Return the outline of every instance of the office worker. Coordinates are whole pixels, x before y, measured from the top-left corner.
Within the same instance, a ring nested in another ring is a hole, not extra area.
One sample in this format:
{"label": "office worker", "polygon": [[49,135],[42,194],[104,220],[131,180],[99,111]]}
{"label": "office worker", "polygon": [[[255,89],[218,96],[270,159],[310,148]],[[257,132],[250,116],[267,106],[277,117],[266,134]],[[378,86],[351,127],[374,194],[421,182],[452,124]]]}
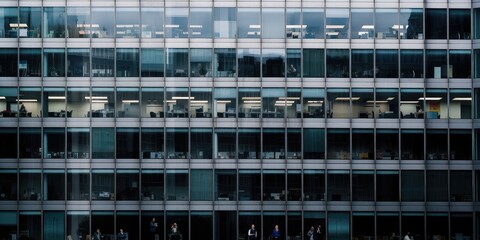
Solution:
{"label": "office worker", "polygon": [[155,235],[158,225],[158,223],[156,223],[155,218],[152,218],[152,219],[150,223],[150,229],[151,239],[155,240]]}
{"label": "office worker", "polygon": [[93,235],[93,240],[101,240],[103,237],[101,233],[99,228],[97,228],[95,233]]}
{"label": "office worker", "polygon": [[252,224],[250,229],[248,231],[248,238],[249,240],[253,240],[257,239],[257,229],[256,231],[255,226],[256,225]]}
{"label": "office worker", "polygon": [[127,236],[126,233],[123,232],[123,229],[120,228],[119,232],[120,231],[117,235],[117,240],[127,240]]}
{"label": "office worker", "polygon": [[272,231],[271,238],[274,239],[280,239],[281,235],[279,228],[278,224],[277,226],[276,224],[274,228]]}

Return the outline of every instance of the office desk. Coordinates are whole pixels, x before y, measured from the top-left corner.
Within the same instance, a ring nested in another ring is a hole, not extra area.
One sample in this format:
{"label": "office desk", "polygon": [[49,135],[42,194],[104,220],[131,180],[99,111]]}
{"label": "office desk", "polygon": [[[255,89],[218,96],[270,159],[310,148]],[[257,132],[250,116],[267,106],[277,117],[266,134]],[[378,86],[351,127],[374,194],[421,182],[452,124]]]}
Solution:
{"label": "office desk", "polygon": [[262,114],[263,118],[280,118],[282,113],[280,112],[265,112]]}
{"label": "office desk", "polygon": [[182,111],[178,111],[174,112],[168,112],[167,117],[174,118],[184,118],[188,116],[186,112]]}

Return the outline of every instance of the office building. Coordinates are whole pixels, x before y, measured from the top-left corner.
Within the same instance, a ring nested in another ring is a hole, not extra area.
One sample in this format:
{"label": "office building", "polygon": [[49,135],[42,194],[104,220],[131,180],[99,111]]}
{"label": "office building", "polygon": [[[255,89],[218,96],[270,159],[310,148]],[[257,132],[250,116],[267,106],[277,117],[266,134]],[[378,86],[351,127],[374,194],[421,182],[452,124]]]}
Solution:
{"label": "office building", "polygon": [[[479,113],[478,102],[480,42],[480,2],[455,0],[153,0],[1,0],[0,8],[0,239],[71,240],[90,239],[98,227],[106,240],[113,240],[122,228],[129,240],[160,239],[205,240],[245,239],[251,223],[256,225],[259,239],[268,239],[275,225],[279,225],[283,240],[305,239],[311,226],[320,227],[322,239],[399,239],[409,232],[414,239],[479,239],[480,229],[479,197],[480,177],[478,158]],[[159,224],[154,237],[149,231],[152,218]],[[170,226],[177,222],[178,232],[172,233]]]}

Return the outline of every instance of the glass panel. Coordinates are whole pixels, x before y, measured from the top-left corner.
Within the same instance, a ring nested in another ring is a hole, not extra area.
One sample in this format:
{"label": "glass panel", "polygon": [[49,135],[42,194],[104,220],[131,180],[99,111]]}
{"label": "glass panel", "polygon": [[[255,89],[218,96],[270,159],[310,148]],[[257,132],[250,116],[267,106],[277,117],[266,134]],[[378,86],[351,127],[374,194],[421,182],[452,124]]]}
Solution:
{"label": "glass panel", "polygon": [[131,237],[134,238],[139,235],[139,218],[138,213],[137,211],[133,212],[116,211],[116,221],[117,237],[116,239],[129,239],[128,235],[129,236],[133,236]]}
{"label": "glass panel", "polygon": [[373,171],[353,171],[352,176],[352,200],[355,201],[374,201],[374,177]]}
{"label": "glass panel", "polygon": [[169,77],[187,77],[188,75],[188,49],[184,49],[178,48],[180,49],[167,48],[166,62],[166,76]]}
{"label": "glass panel", "polygon": [[447,90],[445,89],[426,89],[425,106],[425,110],[426,118],[431,119],[447,118],[448,116],[448,106],[447,108],[448,103]]}
{"label": "glass panel", "polygon": [[215,200],[222,201],[226,201],[237,200],[237,193],[236,189],[237,185],[237,175],[235,170],[234,170],[219,169],[215,170],[215,178],[214,182],[215,186],[214,192],[215,190]]}
{"label": "glass panel", "polygon": [[98,230],[101,230],[101,234],[100,234],[104,239],[109,240],[115,239],[114,222],[114,213],[109,211],[92,211],[91,214],[91,232]]}
{"label": "glass panel", "polygon": [[449,33],[450,39],[470,39],[471,37],[471,9],[449,9]]}
{"label": "glass panel", "polygon": [[67,66],[68,70],[67,75],[69,77],[89,77],[90,75],[90,53],[89,49],[73,49],[71,48],[67,50]]}
{"label": "glass panel", "polygon": [[237,19],[238,29],[238,37],[241,38],[259,38],[261,34],[260,15],[260,9],[256,8],[238,8],[238,15]]}
{"label": "glass panel", "polygon": [[466,239],[472,239],[473,233],[473,214],[470,212],[458,212],[454,213],[451,213],[450,222],[450,230],[451,236],[455,236],[455,238],[459,238],[460,237]]}
{"label": "glass panel", "polygon": [[472,202],[472,171],[451,170],[450,173],[450,201],[455,202]]}
{"label": "glass panel", "polygon": [[398,24],[398,9],[375,9],[375,23],[376,39],[398,39],[398,33],[401,28]]}
{"label": "glass panel", "polygon": [[427,129],[426,139],[426,143],[427,159],[430,160],[447,160],[448,158],[448,135],[447,130],[439,129]]}
{"label": "glass panel", "polygon": [[373,129],[353,129],[352,132],[352,159],[357,160],[361,160],[374,159],[374,136]]}
{"label": "glass panel", "polygon": [[[401,186],[402,184],[401,193],[401,201],[419,201],[424,202],[424,171],[404,170],[406,171],[402,171],[401,180]],[[413,229],[409,230],[416,234],[420,233],[415,231],[414,232]],[[422,229],[423,231],[423,226]]]}
{"label": "glass panel", "polygon": [[115,136],[114,128],[92,128],[92,158],[114,158],[115,150],[115,144],[114,140]]}
{"label": "glass panel", "polygon": [[326,229],[325,213],[323,212],[304,212],[304,223],[305,229],[304,233],[308,238],[308,240],[316,239],[317,238],[321,239],[325,239],[325,232],[328,232],[324,230],[321,229]]}
{"label": "glass panel", "polygon": [[191,93],[190,102],[189,106],[190,106],[189,112],[190,111],[189,115],[192,117],[201,118],[211,118],[212,116],[212,89],[210,88],[191,88]]}
{"label": "glass panel", "polygon": [[424,39],[423,26],[423,9],[411,8],[413,9],[400,9],[399,27],[398,29],[400,33],[400,39]]}
{"label": "glass panel", "polygon": [[373,76],[373,64],[374,60],[373,50],[371,49],[353,49],[351,50],[352,66],[352,70],[351,68],[353,78],[372,78]]}
{"label": "glass panel", "polygon": [[191,224],[190,228],[191,234],[191,240],[213,239],[213,215],[211,211],[207,212],[196,212],[194,211],[190,213],[191,215]]}
{"label": "glass panel", "polygon": [[304,88],[302,92],[303,94],[303,117],[306,118],[324,118],[325,116],[324,104],[325,100],[325,89]]}
{"label": "glass panel", "polygon": [[190,66],[191,72],[190,76],[193,77],[211,77],[212,75],[212,70],[211,72],[212,67],[211,62],[212,64],[212,53],[211,49],[191,49],[190,52],[191,53],[190,58]]}
{"label": "glass panel", "polygon": [[31,239],[41,239],[41,216],[42,218],[41,212],[33,211],[24,211],[19,213],[19,231],[20,239],[26,238],[26,239],[30,238]]}
{"label": "glass panel", "polygon": [[147,201],[151,200],[160,201],[164,200],[164,177],[163,170],[150,169],[142,170],[141,177],[141,186],[142,191],[141,195],[143,201]]}
{"label": "glass panel", "polygon": [[165,37],[170,38],[187,38],[188,36],[188,9],[186,8],[166,8],[165,11]]}
{"label": "glass panel", "polygon": [[160,159],[165,157],[164,152],[164,133],[163,128],[141,128],[141,136],[142,158],[145,159]]}
{"label": "glass panel", "polygon": [[239,77],[260,77],[260,49],[237,49],[237,54],[239,73]]}
{"label": "glass panel", "polygon": [[142,26],[141,24],[142,32],[142,38],[163,38],[164,36],[164,26],[163,22],[164,18],[164,9],[162,8],[156,8],[144,7],[146,8],[141,8],[141,16]]}
{"label": "glass panel", "polygon": [[[138,170],[134,169],[130,170],[131,169],[123,169],[117,170],[116,177],[116,200],[139,200],[139,177]],[[117,225],[118,223],[118,217],[117,219]]]}
{"label": "glass panel", "polygon": [[116,101],[117,111],[117,117],[126,118],[135,118],[139,117],[140,113],[139,94],[139,89],[137,88],[117,88],[117,97]]}
{"label": "glass panel", "polygon": [[352,235],[354,239],[357,239],[374,238],[375,232],[375,220],[374,213],[366,212],[353,212],[352,215]]}
{"label": "glass panel", "polygon": [[98,169],[94,169],[96,170],[92,170],[92,200],[115,200],[115,179],[113,170],[104,169],[106,170]]}
{"label": "glass panel", "polygon": [[[349,97],[349,89],[344,89],[328,88],[327,93],[326,110],[327,118],[349,118],[351,113],[350,108],[350,100],[354,100]],[[358,96],[355,101],[359,100]]]}
{"label": "glass panel", "polygon": [[0,172],[0,177],[2,180],[0,183],[0,200],[12,200],[16,201],[17,199],[17,170],[13,169],[1,169]]}
{"label": "glass panel", "polygon": [[41,77],[41,71],[42,67],[41,62],[41,50],[38,48],[21,48],[20,51],[20,59],[18,67],[19,69],[19,76],[22,77]]}
{"label": "glass panel", "polygon": [[118,7],[120,8],[116,8],[116,38],[140,38],[140,10],[137,8],[122,8]]}
{"label": "glass panel", "polygon": [[300,170],[288,170],[287,179],[287,200],[290,201],[302,201],[302,175]]}
{"label": "glass panel", "polygon": [[374,103],[374,94],[373,89],[361,88],[353,88],[352,91],[352,117],[355,118],[374,118],[376,114],[375,113],[375,109],[373,104],[371,103]]}
{"label": "glass panel", "polygon": [[74,7],[67,7],[67,22],[68,38],[89,38],[91,33],[90,16],[90,8]]}
{"label": "glass panel", "polygon": [[114,92],[113,88],[92,88],[92,96],[90,100],[91,104],[91,117],[101,117],[105,118],[106,117],[113,118],[115,115],[115,101]]}
{"label": "glass panel", "polygon": [[[142,88],[141,96],[142,100],[141,109],[142,117],[147,117],[154,118],[158,117],[161,118],[165,117],[164,102],[164,89],[162,88]],[[163,71],[162,74],[163,76]]]}
{"label": "glass panel", "polygon": [[424,104],[423,89],[401,89],[400,113],[402,119],[403,118],[424,118],[424,114],[423,109]]}
{"label": "glass panel", "polygon": [[325,130],[323,129],[315,129],[311,128],[313,129],[304,129],[303,137],[305,138],[303,140],[304,144],[303,148],[304,158],[307,159],[324,159],[325,151]]}
{"label": "glass panel", "polygon": [[116,128],[116,157],[121,159],[122,158],[130,158],[139,159],[139,132],[138,128]]}
{"label": "glass panel", "polygon": [[178,201],[187,201],[189,192],[188,188],[189,182],[188,170],[177,170],[169,169],[171,170],[167,170],[166,185],[166,200],[171,201],[177,200]]}
{"label": "glass panel", "polygon": [[[20,29],[19,33],[19,37],[32,38],[39,38],[41,37],[42,19],[42,12],[40,7],[20,7],[19,10],[19,23],[22,29]],[[26,24],[24,25],[21,24]]]}
{"label": "glass panel", "polygon": [[193,128],[195,129],[191,129],[190,135],[191,143],[191,158],[194,159],[211,159],[212,157],[212,133],[211,129],[201,129]]}
{"label": "glass panel", "polygon": [[235,158],[236,146],[236,131],[233,129],[216,129],[214,142],[215,140],[215,144],[214,146],[216,151],[215,154],[216,158],[222,159],[226,159]]}
{"label": "glass panel", "polygon": [[212,9],[210,8],[190,8],[190,38],[212,38]]}
{"label": "glass panel", "polygon": [[302,225],[302,216],[300,212],[287,211],[287,232],[288,236],[287,239],[301,239],[303,230]]}
{"label": "glass panel", "polygon": [[164,225],[165,227],[164,218],[164,212],[162,211],[142,211],[141,220],[141,234],[142,238],[152,240],[157,239],[161,239],[162,236],[164,236]]}
{"label": "glass panel", "polygon": [[291,128],[287,129],[287,158],[290,159],[300,159],[302,155],[301,154],[301,148],[302,142],[301,133],[301,129],[294,128]]}
{"label": "glass panel", "polygon": [[448,77],[453,78],[471,78],[471,50],[450,50],[449,53],[449,60]]}
{"label": "glass panel", "polygon": [[17,96],[17,88],[11,88],[4,87],[0,88],[0,115],[3,117],[16,117],[18,112],[19,108],[17,101],[18,97]]}
{"label": "glass panel", "polygon": [[306,28],[306,26],[305,25],[301,26],[301,9],[299,8],[287,8],[286,11],[286,37],[295,39],[300,38],[301,34],[303,35]]}
{"label": "glass panel", "polygon": [[[45,171],[43,175],[43,200],[65,200],[65,173],[63,169],[61,170],[43,170]],[[62,238],[64,237],[63,235]]]}
{"label": "glass panel", "polygon": [[213,116],[222,118],[223,117],[228,118],[232,118],[236,117],[237,113],[236,106],[236,89],[234,88],[215,88],[214,91],[214,109]]}
{"label": "glass panel", "polygon": [[285,134],[284,129],[264,129],[263,132],[263,158],[266,159],[285,159]]}
{"label": "glass panel", "polygon": [[90,146],[90,137],[89,128],[67,128],[67,158],[89,158]]}
{"label": "glass panel", "polygon": [[480,37],[480,10],[479,8],[475,8],[474,10],[473,8],[474,14],[474,22],[473,20],[474,27],[473,25],[474,31],[474,37],[475,39],[479,39]]}
{"label": "glass panel", "polygon": [[427,170],[426,173],[426,200],[434,202],[435,201],[448,201],[448,172],[446,171],[434,170]]}
{"label": "glass panel", "polygon": [[225,49],[219,48],[215,48],[214,51],[214,71],[215,77],[235,77],[236,75],[236,49],[230,48]]}
{"label": "glass panel", "polygon": [[91,8],[92,28],[92,35],[91,33],[92,38],[110,38],[114,37],[115,29],[114,30],[115,13],[115,9],[113,8]]}
{"label": "glass panel", "polygon": [[262,91],[262,118],[283,118],[285,111],[285,106],[288,104],[294,104],[290,101],[285,98],[285,88],[264,88]]}
{"label": "glass panel", "polygon": [[468,129],[453,129],[451,130],[450,131],[450,160],[472,160],[472,134],[470,130]]}
{"label": "glass panel", "polygon": [[63,49],[44,49],[43,62],[43,76],[46,77],[64,77],[65,75],[65,50]]}
{"label": "glass panel", "polygon": [[447,10],[445,9],[426,9],[425,16],[425,29],[426,39],[446,39],[447,37]]}
{"label": "glass panel", "polygon": [[13,7],[7,7],[3,8],[4,7],[0,8],[0,22],[2,23],[0,26],[0,37],[3,38],[17,38],[19,32],[21,29],[24,34],[26,30],[22,28],[25,26],[18,24],[17,12],[17,8]]}
{"label": "glass panel", "polygon": [[377,234],[377,238],[384,239],[396,239],[403,238],[400,236],[396,236],[395,232],[400,234],[400,229],[399,225],[400,225],[398,213],[392,213],[384,212],[382,213],[377,213],[376,223]]}
{"label": "glass panel", "polygon": [[[88,169],[83,170],[77,169],[69,169],[67,173],[67,200],[90,200],[90,174]],[[85,233],[88,234],[88,226]]]}
{"label": "glass panel", "polygon": [[263,77],[284,77],[285,75],[285,50],[283,49],[263,49],[262,54],[262,67]]}
{"label": "glass panel", "polygon": [[376,153],[376,160],[397,160],[399,157],[399,137],[397,129],[377,129],[376,133],[377,135],[376,139],[377,143],[376,148],[377,152]]}
{"label": "glass panel", "polygon": [[324,77],[325,75],[325,66],[324,53],[324,49],[303,49],[303,76],[304,78],[313,77]]}
{"label": "glass panel", "polygon": [[18,70],[17,65],[18,57],[18,53],[17,49],[9,48],[0,48],[0,57],[1,55],[0,62],[1,69],[0,73],[0,77],[16,77],[18,73],[17,72]]}
{"label": "glass panel", "polygon": [[281,38],[283,39],[285,35],[285,17],[284,8],[262,8],[262,16],[263,34],[263,38]]}
{"label": "glass panel", "polygon": [[230,7],[229,8],[223,7],[214,7],[214,30],[215,38],[236,38],[237,34],[237,27],[236,8]]}
{"label": "glass panel", "polygon": [[260,171],[252,170],[239,170],[239,187],[238,185],[239,199],[241,201],[250,201],[255,200],[257,201],[261,199],[261,180]]}
{"label": "glass panel", "polygon": [[401,145],[402,147],[401,151],[401,156],[402,160],[417,160],[424,159],[423,140],[423,130],[409,129],[402,129],[401,134]]}
{"label": "glass panel", "polygon": [[398,76],[398,50],[377,49],[379,50],[376,50],[376,58],[375,77],[380,78],[397,78]]}
{"label": "glass panel", "polygon": [[43,239],[57,240],[61,240],[65,238],[65,214],[62,210],[62,212],[58,211],[45,211],[43,214]]}
{"label": "glass panel", "polygon": [[[351,9],[352,26],[352,39],[370,39],[374,37],[374,30],[373,17],[374,19],[373,9]],[[352,58],[353,60],[353,55]]]}
{"label": "glass panel", "polygon": [[378,109],[378,115],[376,112],[375,116],[379,118],[398,118],[398,102],[399,104],[398,97],[398,89],[388,89],[376,88],[376,92],[375,109]]}
{"label": "glass panel", "polygon": [[65,8],[63,7],[46,7],[43,9],[44,17],[43,25],[44,27],[44,32],[43,37],[46,38],[64,38],[65,36]]}
{"label": "glass panel", "polygon": [[440,238],[440,239],[444,238],[448,238],[449,227],[449,223],[448,222],[449,218],[447,213],[429,213],[427,212],[426,220],[426,224],[427,238],[433,238],[434,236]]}
{"label": "glass panel", "polygon": [[450,93],[449,95],[450,99],[449,104],[449,109],[448,113],[450,118],[459,119],[471,119],[472,117],[472,112],[471,114],[472,106],[472,96],[471,98],[472,90],[470,89],[450,89]]}
{"label": "glass panel", "polygon": [[188,150],[188,130],[184,128],[167,128],[166,139],[167,156],[166,157],[170,159],[175,159],[173,158],[182,159],[187,158]]}
{"label": "glass panel", "polygon": [[287,77],[301,77],[301,50],[299,49],[287,49]]}
{"label": "glass panel", "polygon": [[338,129],[329,128],[327,131],[327,146],[328,152],[327,159],[337,159],[346,160],[350,159],[350,134],[348,129]]}
{"label": "glass panel", "polygon": [[22,158],[41,158],[41,139],[40,128],[20,128],[19,131],[19,157]]}
{"label": "glass panel", "polygon": [[164,77],[164,49],[162,48],[142,48],[141,51],[141,76],[144,77]]}
{"label": "glass panel", "polygon": [[286,193],[285,188],[285,174],[284,170],[264,170],[263,173],[263,200],[266,201],[284,201]]}
{"label": "glass panel", "polygon": [[113,77],[114,75],[114,56],[115,58],[114,49],[112,48],[92,48],[92,77]]}
{"label": "glass panel", "polygon": [[36,170],[25,169],[21,170],[20,169],[19,184],[19,188],[20,200],[40,200],[42,199],[41,194],[41,174],[40,170]]}
{"label": "glass panel", "polygon": [[349,50],[347,49],[327,49],[326,62],[327,60],[327,77],[338,78],[342,78],[349,77]]}
{"label": "glass panel", "polygon": [[65,117],[65,110],[66,104],[65,89],[63,88],[44,88],[43,95],[43,100],[44,98],[42,109],[44,113],[44,117]]}
{"label": "glass panel", "polygon": [[116,51],[116,72],[117,72],[116,76],[119,77],[138,77],[139,75],[139,53],[138,49],[134,48],[117,48]]}
{"label": "glass panel", "polygon": [[269,238],[273,240],[283,239],[282,234],[285,234],[285,221],[286,216],[285,212],[263,212],[263,223],[264,227],[262,233],[265,238]]}
{"label": "glass panel", "polygon": [[328,201],[350,201],[350,175],[348,170],[342,171],[344,170],[329,170],[327,176],[327,185]]}
{"label": "glass panel", "polygon": [[43,141],[43,148],[44,155],[43,157],[48,159],[53,158],[65,158],[65,129],[63,128],[44,128],[43,133],[44,134]]}
{"label": "glass panel", "polygon": [[190,175],[191,176],[190,181],[190,190],[191,188],[190,194],[192,201],[211,201],[213,196],[213,191],[212,187],[213,179],[212,169],[192,169]]}
{"label": "glass panel", "polygon": [[401,70],[400,77],[403,78],[422,78],[424,77],[423,56],[423,50],[417,50],[403,49],[401,50],[400,51],[400,72]]}
{"label": "glass panel", "polygon": [[261,108],[261,104],[260,89],[256,88],[239,88],[238,92],[239,106],[239,110],[238,117],[241,118],[259,118],[260,116]]}
{"label": "glass panel", "polygon": [[189,101],[190,97],[187,95],[189,95],[188,90],[187,88],[167,88],[166,103],[166,107],[168,111],[167,116],[168,117],[174,117],[179,118],[179,117],[183,118],[188,117],[189,107]]}
{"label": "glass panel", "polygon": [[349,9],[345,8],[343,9],[337,8],[327,8],[326,13],[326,38],[331,39],[349,39]]}
{"label": "glass panel", "polygon": [[346,239],[350,237],[350,214],[347,212],[332,212],[328,214],[328,230],[327,228],[328,235],[328,239],[333,240],[337,240]]}
{"label": "glass panel", "polygon": [[399,201],[399,176],[398,171],[377,171],[376,178],[377,176],[376,183],[376,200],[379,201]]}
{"label": "glass panel", "polygon": [[324,19],[325,15],[323,9],[309,8],[303,8],[303,18],[302,29],[304,25],[306,30],[302,31],[302,37],[305,38],[319,38],[323,39],[324,37]]}

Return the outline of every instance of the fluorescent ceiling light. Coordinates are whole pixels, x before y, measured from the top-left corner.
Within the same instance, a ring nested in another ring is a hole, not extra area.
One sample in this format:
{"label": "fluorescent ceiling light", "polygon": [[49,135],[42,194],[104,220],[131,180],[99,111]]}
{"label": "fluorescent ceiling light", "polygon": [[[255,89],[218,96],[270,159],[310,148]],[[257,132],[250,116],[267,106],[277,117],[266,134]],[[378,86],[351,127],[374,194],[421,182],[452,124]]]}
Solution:
{"label": "fluorescent ceiling light", "polygon": [[374,29],[374,25],[362,25],[362,27],[360,28],[365,29]]}
{"label": "fluorescent ceiling light", "polygon": [[175,103],[178,101],[174,100],[166,100],[167,103]]}
{"label": "fluorescent ceiling light", "polygon": [[311,100],[307,101],[307,103],[323,103],[323,101],[315,100]]}
{"label": "fluorescent ceiling light", "polygon": [[191,103],[208,103],[208,100],[192,100]]}
{"label": "fluorescent ceiling light", "polygon": [[369,34],[369,32],[361,31],[357,33],[359,34],[358,35],[362,36],[361,35]]}
{"label": "fluorescent ceiling light", "polygon": [[122,100],[122,103],[139,103],[139,100]]}
{"label": "fluorescent ceiling light", "polygon": [[342,29],[346,26],[344,25],[326,25],[326,28],[329,29]]}
{"label": "fluorescent ceiling light", "polygon": [[394,25],[393,24],[392,29],[396,29],[396,30],[400,29],[404,29],[404,25]]}
{"label": "fluorescent ceiling light", "polygon": [[16,23],[11,23],[8,25],[12,28],[27,28],[28,26],[27,24],[23,23],[18,24]]}
{"label": "fluorescent ceiling light", "polygon": [[416,104],[419,102],[417,101],[400,101],[401,104]]}
{"label": "fluorescent ceiling light", "polygon": [[0,96],[0,100],[5,100],[6,99],[5,96]]}
{"label": "fluorescent ceiling light", "polygon": [[248,100],[244,101],[244,103],[261,103],[261,101],[259,100]]}
{"label": "fluorescent ceiling light", "polygon": [[287,98],[283,97],[279,97],[279,100],[286,100],[284,99],[289,100],[300,100],[300,97],[285,97]]}
{"label": "fluorescent ceiling light", "polygon": [[17,102],[36,102],[39,100],[35,99],[17,99]]}
{"label": "fluorescent ceiling light", "polygon": [[394,97],[389,97],[388,96],[387,101],[390,101],[396,98]]}
{"label": "fluorescent ceiling light", "polygon": [[48,96],[48,99],[57,100],[64,100],[65,98],[65,96]]}
{"label": "fluorescent ceiling light", "polygon": [[174,100],[187,100],[191,99],[190,100],[194,99],[194,97],[180,96],[175,96],[171,98]]}
{"label": "fluorescent ceiling light", "polygon": [[260,97],[242,97],[242,100],[259,100],[262,98]]}
{"label": "fluorescent ceiling light", "polygon": [[85,96],[86,101],[87,100],[94,99],[108,99],[108,97],[106,96],[95,96],[89,97],[91,96]]}
{"label": "fluorescent ceiling light", "polygon": [[425,97],[420,97],[418,100],[434,101],[437,101],[442,99],[442,97],[427,97],[423,98]]}
{"label": "fluorescent ceiling light", "polygon": [[388,101],[384,100],[379,100],[375,101],[373,100],[369,100],[365,102],[370,103],[376,103],[374,102],[379,103],[388,103]]}
{"label": "fluorescent ceiling light", "polygon": [[454,101],[470,101],[473,99],[470,97],[457,97],[452,99]]}
{"label": "fluorescent ceiling light", "polygon": [[260,35],[260,32],[247,32],[247,35]]}
{"label": "fluorescent ceiling light", "polygon": [[307,26],[308,25],[286,25],[286,29],[292,29],[301,28],[305,29]]}
{"label": "fluorescent ceiling light", "polygon": [[288,106],[288,107],[293,105],[291,104],[280,104],[276,103],[275,106],[278,107],[283,107]]}
{"label": "fluorescent ceiling light", "polygon": [[203,28],[203,26],[201,25],[190,25],[190,28]]}
{"label": "fluorescent ceiling light", "polygon": [[254,29],[260,29],[261,27],[261,25],[249,25],[249,28]]}
{"label": "fluorescent ceiling light", "polygon": [[275,104],[278,105],[276,104],[281,104],[285,105],[286,104],[290,104],[290,105],[294,103],[294,101],[285,101],[281,100],[283,101],[276,101]]}
{"label": "fluorescent ceiling light", "polygon": [[224,104],[228,103],[231,103],[231,100],[217,100],[217,103],[226,103]]}
{"label": "fluorescent ceiling light", "polygon": [[350,100],[355,101],[360,99],[360,97],[351,97],[353,98],[347,97],[338,97],[334,100],[339,101],[348,101]]}
{"label": "fluorescent ceiling light", "polygon": [[339,32],[327,32],[326,35],[332,36],[336,36],[339,35]]}
{"label": "fluorescent ceiling light", "polygon": [[192,32],[192,35],[201,35],[201,32]]}
{"label": "fluorescent ceiling light", "polygon": [[179,25],[167,24],[166,23],[165,28],[179,28]]}
{"label": "fluorescent ceiling light", "polygon": [[250,106],[250,108],[254,109],[255,108],[259,108],[262,106],[258,105],[254,105]]}
{"label": "fluorescent ceiling light", "polygon": [[108,100],[92,100],[92,103],[108,103]]}

